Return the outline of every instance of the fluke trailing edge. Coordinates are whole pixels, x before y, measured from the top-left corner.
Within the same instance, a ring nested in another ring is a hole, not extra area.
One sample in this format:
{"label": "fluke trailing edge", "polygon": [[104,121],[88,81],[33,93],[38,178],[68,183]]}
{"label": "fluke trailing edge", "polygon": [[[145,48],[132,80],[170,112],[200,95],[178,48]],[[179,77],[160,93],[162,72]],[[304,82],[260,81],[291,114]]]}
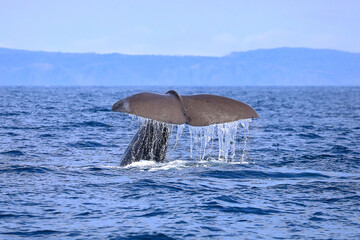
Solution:
{"label": "fluke trailing edge", "polygon": [[164,123],[175,124],[188,124],[192,126],[205,126],[236,121],[243,119],[256,118],[260,118],[255,110],[245,103],[232,99],[220,96],[207,94],[193,95],[179,95],[175,90],[170,90],[163,94],[158,94],[146,92],[136,94],[120,100],[113,105],[112,110],[116,112],[122,112],[135,115],[154,120],[156,121],[147,120],[146,124],[142,125],[132,140],[123,156],[121,164],[123,166],[139,160],[153,160],[159,162],[163,161],[165,158],[169,132],[169,126]]}

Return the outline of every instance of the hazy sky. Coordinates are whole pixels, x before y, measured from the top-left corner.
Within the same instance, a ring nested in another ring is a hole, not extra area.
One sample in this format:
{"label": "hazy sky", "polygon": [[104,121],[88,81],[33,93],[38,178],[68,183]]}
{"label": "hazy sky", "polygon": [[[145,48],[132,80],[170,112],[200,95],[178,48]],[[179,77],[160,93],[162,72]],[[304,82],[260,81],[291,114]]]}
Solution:
{"label": "hazy sky", "polygon": [[0,47],[35,50],[74,52],[94,52],[103,53],[116,52],[130,54],[202,55],[218,56],[227,54],[233,51],[243,51],[261,48],[292,47],[328,48],[360,53],[360,0],[262,0],[251,0],[247,1],[233,0],[221,0],[217,1],[203,0],[169,0],[159,1],[153,0],[143,1],[131,0],[125,1],[113,0],[0,0]]}

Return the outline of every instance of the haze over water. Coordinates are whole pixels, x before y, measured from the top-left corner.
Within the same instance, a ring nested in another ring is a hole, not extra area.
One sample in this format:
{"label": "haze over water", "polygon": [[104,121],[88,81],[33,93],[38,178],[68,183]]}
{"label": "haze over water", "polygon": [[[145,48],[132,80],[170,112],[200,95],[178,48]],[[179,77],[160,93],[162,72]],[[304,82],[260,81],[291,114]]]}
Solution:
{"label": "haze over water", "polygon": [[[354,87],[182,87],[174,89],[181,94],[196,94],[205,93],[221,95],[239,100],[249,104],[258,112],[261,119],[251,122],[246,138],[246,151],[242,152],[245,136],[240,134],[236,137],[239,150],[231,162],[215,159],[210,160],[191,158],[190,149],[190,128],[186,127],[176,146],[170,145],[166,163],[141,162],[125,167],[119,167],[121,156],[137,128],[136,120],[127,115],[111,112],[111,105],[121,98],[143,91],[162,93],[171,88],[161,87],[0,87],[0,238],[9,239],[85,239],[237,239],[241,238],[254,239],[272,238],[283,239],[360,239],[360,150],[360,87]],[[194,148],[193,153],[198,155],[199,148]]]}

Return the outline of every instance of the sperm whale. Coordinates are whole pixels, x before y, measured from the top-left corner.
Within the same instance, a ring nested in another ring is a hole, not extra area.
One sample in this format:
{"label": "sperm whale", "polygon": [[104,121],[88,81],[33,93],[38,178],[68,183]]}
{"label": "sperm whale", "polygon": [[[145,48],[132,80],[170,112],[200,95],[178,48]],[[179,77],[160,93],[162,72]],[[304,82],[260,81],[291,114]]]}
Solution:
{"label": "sperm whale", "polygon": [[133,138],[122,157],[120,165],[125,166],[134,162],[142,160],[153,160],[157,162],[163,162],[165,158],[169,134],[169,124],[187,124],[193,126],[205,126],[236,121],[243,119],[248,119],[259,118],[257,112],[250,106],[242,102],[222,96],[206,94],[192,95],[179,95],[175,90],[170,90],[163,94],[159,94],[147,92],[138,93],[120,100],[115,103],[112,107],[112,111],[126,113],[154,120],[141,125],[138,131]]}

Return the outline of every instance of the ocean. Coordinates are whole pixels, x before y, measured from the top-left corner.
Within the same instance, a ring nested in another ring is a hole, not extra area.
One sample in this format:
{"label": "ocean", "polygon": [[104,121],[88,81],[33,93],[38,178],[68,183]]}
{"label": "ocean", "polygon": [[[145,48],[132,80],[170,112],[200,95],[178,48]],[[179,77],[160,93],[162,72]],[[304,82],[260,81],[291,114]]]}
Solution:
{"label": "ocean", "polygon": [[[360,87],[0,87],[0,239],[353,239],[360,239]],[[215,94],[240,100],[250,105],[258,112],[260,119],[204,128],[184,126],[172,126],[166,162],[141,161],[124,167],[119,166],[122,155],[141,122],[137,117],[111,111],[112,104],[124,97],[144,91],[162,93],[169,89],[174,89],[180,94]],[[219,136],[213,136],[207,147],[201,143],[209,134],[209,129],[219,132],[223,128],[223,138],[232,137],[226,144],[232,149],[226,157]]]}

